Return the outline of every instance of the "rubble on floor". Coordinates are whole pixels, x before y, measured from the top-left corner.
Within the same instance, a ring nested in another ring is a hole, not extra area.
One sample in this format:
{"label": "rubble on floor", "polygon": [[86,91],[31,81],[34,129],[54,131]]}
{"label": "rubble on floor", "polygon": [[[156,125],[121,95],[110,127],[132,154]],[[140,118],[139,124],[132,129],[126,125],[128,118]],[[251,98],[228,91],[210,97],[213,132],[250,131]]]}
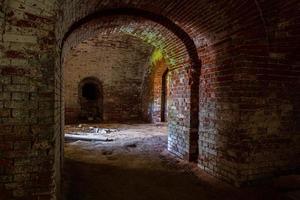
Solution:
{"label": "rubble on floor", "polygon": [[163,150],[167,148],[167,123],[153,124],[121,124],[111,123],[109,124],[91,124],[69,125],[65,126],[65,137],[66,147],[65,149],[68,154],[69,149],[72,154],[77,151],[78,147],[91,150],[89,151],[100,149],[104,151],[114,151],[114,153],[123,151],[128,152],[135,152],[147,154],[147,152],[158,152]]}
{"label": "rubble on floor", "polygon": [[82,140],[103,141],[107,141],[107,142],[115,140],[112,137],[112,133],[119,131],[118,129],[108,128],[98,127],[100,126],[95,124],[92,126],[89,124],[80,124],[78,125],[67,125],[65,128],[65,139],[68,140]]}

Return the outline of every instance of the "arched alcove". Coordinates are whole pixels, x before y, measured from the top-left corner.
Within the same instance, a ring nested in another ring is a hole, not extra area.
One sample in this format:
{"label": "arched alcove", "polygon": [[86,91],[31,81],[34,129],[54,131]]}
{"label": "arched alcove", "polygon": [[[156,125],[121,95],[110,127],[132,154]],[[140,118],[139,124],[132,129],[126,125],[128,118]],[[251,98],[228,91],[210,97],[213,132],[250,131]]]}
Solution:
{"label": "arched alcove", "polygon": [[79,90],[79,98],[78,100],[80,105],[80,109],[79,120],[85,121],[88,122],[101,122],[103,119],[103,90],[101,82],[96,78],[92,77],[87,77],[80,81],[78,88]]}

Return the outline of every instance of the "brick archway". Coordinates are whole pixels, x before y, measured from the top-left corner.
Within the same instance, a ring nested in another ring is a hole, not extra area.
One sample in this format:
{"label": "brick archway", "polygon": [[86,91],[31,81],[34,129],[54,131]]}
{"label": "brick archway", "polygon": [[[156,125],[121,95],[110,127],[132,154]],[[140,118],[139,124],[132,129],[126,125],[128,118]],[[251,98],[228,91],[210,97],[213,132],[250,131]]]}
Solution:
{"label": "brick archway", "polygon": [[[164,54],[168,61],[169,71],[171,81],[170,88],[172,95],[171,95],[174,110],[170,110],[170,122],[168,123],[169,131],[168,150],[182,158],[192,161],[196,161],[198,154],[198,119],[199,79],[201,63],[199,59],[195,44],[186,32],[177,25],[167,18],[142,10],[131,8],[119,8],[106,10],[93,13],[79,20],[70,26],[69,30],[64,35],[61,41],[62,55],[61,53],[62,63],[69,50],[81,41],[90,37],[96,34],[108,34],[114,32],[121,32],[132,35],[150,42],[156,48],[161,48],[160,44],[166,43],[166,49],[162,48]],[[158,34],[154,38],[159,35],[161,42],[156,43],[147,36],[143,35],[143,28],[149,26],[156,27]],[[106,26],[113,26],[111,28]]]}

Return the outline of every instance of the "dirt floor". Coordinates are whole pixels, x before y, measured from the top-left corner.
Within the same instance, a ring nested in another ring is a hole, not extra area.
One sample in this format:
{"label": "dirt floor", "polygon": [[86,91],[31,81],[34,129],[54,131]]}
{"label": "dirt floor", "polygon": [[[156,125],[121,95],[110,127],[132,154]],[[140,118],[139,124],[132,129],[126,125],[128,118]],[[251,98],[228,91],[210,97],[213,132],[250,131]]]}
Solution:
{"label": "dirt floor", "polygon": [[[65,147],[64,182],[64,192],[66,200],[182,200],[217,200],[221,199],[230,200],[264,200],[268,199],[277,200],[299,200],[299,188],[291,188],[290,184],[294,181],[293,187],[299,183],[299,176],[288,177],[282,180],[272,181],[260,187],[236,188],[219,181],[204,173],[194,164],[188,163],[177,159],[166,150],[167,146],[167,129],[165,124],[107,124],[95,125],[86,125],[66,126],[65,133],[73,135],[84,135],[89,137],[85,140],[77,140],[70,137],[66,140]],[[102,138],[98,142],[95,137]]]}

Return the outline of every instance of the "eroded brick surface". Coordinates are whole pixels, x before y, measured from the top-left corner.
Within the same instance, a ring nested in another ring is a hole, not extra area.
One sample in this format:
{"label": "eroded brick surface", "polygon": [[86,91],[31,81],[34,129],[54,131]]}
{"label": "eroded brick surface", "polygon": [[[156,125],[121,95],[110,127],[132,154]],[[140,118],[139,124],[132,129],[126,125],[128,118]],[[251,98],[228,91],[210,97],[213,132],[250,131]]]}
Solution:
{"label": "eroded brick surface", "polygon": [[54,73],[55,43],[54,30],[55,26],[55,17],[57,6],[54,1],[23,1],[11,0],[9,1],[1,1],[0,5],[0,74],[1,78],[0,89],[1,93],[0,98],[0,130],[0,199],[40,199],[44,198],[48,199],[55,198],[55,189],[58,185],[54,181],[55,170],[53,166],[59,164],[54,153],[55,146],[53,144],[54,138],[54,118],[53,114],[54,108],[54,86],[53,77]]}

